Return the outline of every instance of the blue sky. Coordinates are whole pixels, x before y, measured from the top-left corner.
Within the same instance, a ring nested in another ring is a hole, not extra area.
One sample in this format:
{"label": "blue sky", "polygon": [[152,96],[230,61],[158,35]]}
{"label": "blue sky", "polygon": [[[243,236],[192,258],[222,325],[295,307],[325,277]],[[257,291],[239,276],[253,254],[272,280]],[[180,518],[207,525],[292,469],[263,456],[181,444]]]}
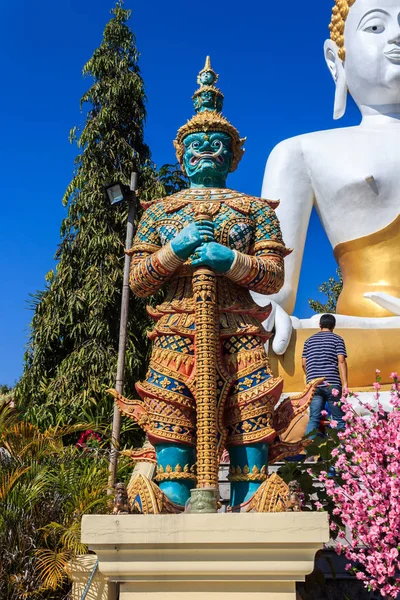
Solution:
{"label": "blue sky", "polygon": [[[245,2],[222,0],[218,3],[154,0],[126,0],[125,6],[133,10],[131,22],[141,55],[140,64],[148,98],[146,140],[158,165],[175,161],[172,141],[178,128],[192,115],[191,95],[196,88],[196,77],[208,53],[220,78],[219,84],[225,95],[225,114],[247,139],[245,156],[239,169],[229,180],[229,187],[256,195],[260,193],[265,162],[272,148],[281,140],[298,134],[333,127],[333,83],[324,62],[322,47],[327,34],[333,0],[321,0],[317,2],[249,0]],[[44,287],[46,274],[54,265],[53,257],[59,240],[59,228],[65,212],[60,201],[72,175],[76,148],[68,142],[69,129],[82,122],[78,101],[91,83],[81,75],[82,67],[99,43],[113,0],[9,1],[1,0],[0,50],[3,83],[0,104],[2,131],[0,158],[2,174],[0,256],[2,291],[0,298],[0,383],[13,384],[21,374],[24,348],[28,338],[31,315],[27,303],[30,294]],[[299,317],[311,315],[307,299],[318,297],[317,286],[336,271],[330,247],[317,217],[313,215],[306,248],[296,312]],[[351,102],[341,126],[359,123],[359,115]]]}

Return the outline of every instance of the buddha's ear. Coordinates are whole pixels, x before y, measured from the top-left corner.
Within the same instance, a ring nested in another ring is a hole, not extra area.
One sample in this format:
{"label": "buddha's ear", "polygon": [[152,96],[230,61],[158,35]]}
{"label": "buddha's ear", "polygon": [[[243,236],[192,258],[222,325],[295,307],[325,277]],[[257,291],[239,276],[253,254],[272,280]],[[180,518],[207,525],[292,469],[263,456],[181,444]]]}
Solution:
{"label": "buddha's ear", "polygon": [[339,50],[335,42],[329,39],[325,42],[324,47],[325,60],[333,78],[336,86],[334,109],[334,119],[336,120],[341,118],[346,113],[348,90],[343,62],[339,56]]}

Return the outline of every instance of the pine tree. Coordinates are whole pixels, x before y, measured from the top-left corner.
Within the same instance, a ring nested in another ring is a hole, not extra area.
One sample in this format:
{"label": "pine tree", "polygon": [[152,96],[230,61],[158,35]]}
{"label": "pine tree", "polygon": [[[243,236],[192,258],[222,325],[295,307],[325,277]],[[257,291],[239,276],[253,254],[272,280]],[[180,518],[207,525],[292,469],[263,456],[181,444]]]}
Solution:
{"label": "pine tree", "polygon": [[[16,401],[26,417],[44,428],[59,422],[65,425],[86,419],[109,421],[114,402],[104,391],[115,384],[127,209],[123,203],[112,207],[105,197],[103,185],[117,180],[127,184],[132,170],[139,171],[139,194],[142,199],[160,197],[172,186],[181,187],[184,183],[175,172],[175,167],[165,166],[158,178],[150,159],[150,150],[144,141],[143,130],[146,113],[144,84],[140,74],[134,34],[126,24],[132,12],[123,8],[123,0],[119,0],[111,12],[113,16],[105,27],[102,43],[84,67],[83,74],[92,78],[92,84],[81,100],[81,110],[86,109],[86,120],[83,128],[71,130],[71,142],[77,142],[79,153],[76,159],[74,176],[62,200],[68,211],[61,227],[61,242],[55,257],[58,262],[55,271],[48,272],[46,289],[32,296],[34,314],[31,326],[30,343],[26,352],[24,373],[16,389]],[[143,301],[132,297],[128,332],[126,375],[126,394],[134,394],[134,382],[144,376],[148,346],[146,331],[150,325]],[[166,187],[162,183],[162,176],[166,177]]]}
{"label": "pine tree", "polygon": [[310,299],[309,302],[310,307],[318,314],[329,313],[336,313],[336,308],[338,299],[343,288],[343,280],[341,271],[338,267],[337,272],[338,280],[332,277],[327,281],[321,284],[319,291],[327,296],[327,300],[324,305],[322,302]]}

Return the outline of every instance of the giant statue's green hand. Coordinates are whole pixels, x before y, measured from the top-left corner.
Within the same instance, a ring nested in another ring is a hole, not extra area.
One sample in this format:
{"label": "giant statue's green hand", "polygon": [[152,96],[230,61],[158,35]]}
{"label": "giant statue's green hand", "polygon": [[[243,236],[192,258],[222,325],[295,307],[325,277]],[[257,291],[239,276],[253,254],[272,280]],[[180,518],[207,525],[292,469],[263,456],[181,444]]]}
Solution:
{"label": "giant statue's green hand", "polygon": [[231,267],[234,261],[235,257],[234,251],[227,247],[215,242],[209,242],[211,243],[206,243],[199,247],[193,255],[192,266],[198,267],[203,266],[209,267],[218,273],[226,273]]}
{"label": "giant statue's green hand", "polygon": [[188,259],[196,249],[204,243],[214,241],[214,224],[212,221],[202,220],[197,222],[192,223],[184,228],[171,242],[171,247],[174,253],[182,260]]}

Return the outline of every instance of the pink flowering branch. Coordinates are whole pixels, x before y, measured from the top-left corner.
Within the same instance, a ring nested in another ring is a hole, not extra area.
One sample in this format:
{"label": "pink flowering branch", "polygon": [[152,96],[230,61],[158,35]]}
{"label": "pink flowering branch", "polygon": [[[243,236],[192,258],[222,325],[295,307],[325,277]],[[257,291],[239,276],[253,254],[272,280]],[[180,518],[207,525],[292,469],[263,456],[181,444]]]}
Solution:
{"label": "pink flowering branch", "polygon": [[[347,398],[341,398],[341,405],[344,412],[345,429],[337,433],[341,445],[332,451],[335,472],[334,476],[326,471],[319,472],[318,480],[324,484],[326,494],[334,507],[331,516],[331,530],[338,536],[337,549],[338,553],[343,553],[350,562],[348,566],[368,590],[378,590],[383,597],[397,598],[400,592],[400,580],[398,576],[400,569],[400,387],[398,372],[391,374],[393,382],[390,401],[392,412],[386,412],[379,401],[380,383],[379,371],[377,369],[377,380],[374,386],[378,403],[376,408],[364,404],[372,414],[366,418],[359,416],[354,410]],[[318,510],[324,508],[319,501],[315,506]],[[346,539],[346,528],[350,533],[350,539]]]}

